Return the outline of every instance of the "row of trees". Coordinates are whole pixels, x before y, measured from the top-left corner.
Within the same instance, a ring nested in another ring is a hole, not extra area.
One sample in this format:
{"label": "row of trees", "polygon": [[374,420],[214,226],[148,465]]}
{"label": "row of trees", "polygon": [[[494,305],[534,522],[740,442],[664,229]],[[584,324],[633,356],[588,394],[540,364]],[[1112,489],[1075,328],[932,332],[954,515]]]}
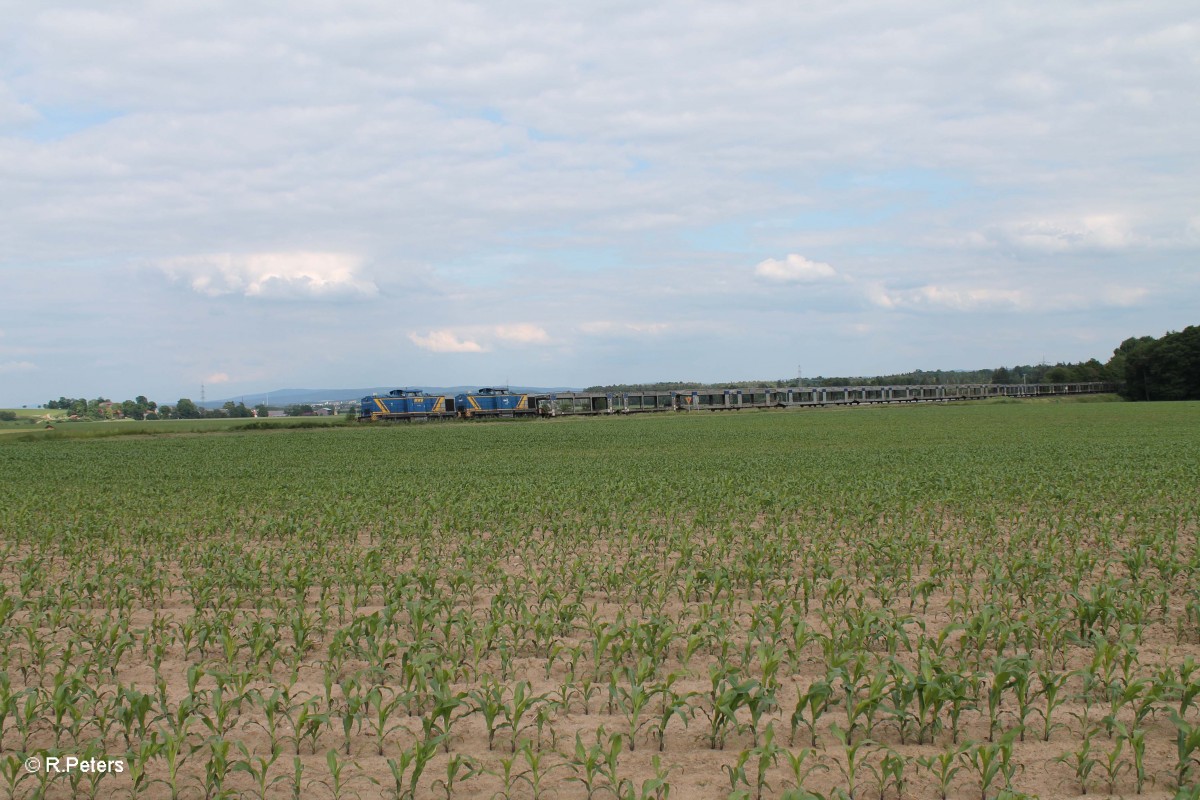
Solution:
{"label": "row of trees", "polygon": [[88,419],[130,418],[139,420],[159,418],[157,404],[140,395],[133,399],[117,403],[102,397],[93,399],[61,397],[57,400],[51,400],[44,405],[45,409],[62,410],[66,411],[72,416]]}
{"label": "row of trees", "polygon": [[1179,332],[1171,332],[1158,339],[1149,336],[1126,339],[1116,350],[1108,366],[1121,374],[1121,394],[1128,400],[1200,400],[1200,326],[1190,326]]}
{"label": "row of trees", "polygon": [[[269,409],[265,404],[259,404],[252,409],[241,402],[226,401],[221,408],[209,409],[200,406],[189,398],[182,398],[173,405],[160,405],[140,395],[136,399],[117,403],[102,397],[93,399],[61,397],[43,404],[45,409],[66,411],[73,417],[95,420],[110,419],[191,419],[267,417]],[[314,414],[314,406],[307,404],[292,404],[285,407],[285,413],[289,416],[301,416]]]}
{"label": "row of trees", "polygon": [[259,404],[253,411],[242,402],[236,404],[229,400],[219,409],[207,409],[200,406],[188,398],[182,398],[173,406],[163,406],[163,418],[172,419],[249,418],[257,415],[263,417],[267,416],[267,406]]}
{"label": "row of trees", "polygon": [[162,419],[243,418],[257,416],[266,417],[268,412],[267,405],[258,405],[253,411],[243,403],[226,402],[220,409],[205,409],[188,398],[182,398],[174,405],[160,405],[139,394],[135,399],[117,402],[101,397],[93,399],[61,397],[43,404],[45,409],[66,411],[70,416],[88,420],[121,419],[147,420]]}

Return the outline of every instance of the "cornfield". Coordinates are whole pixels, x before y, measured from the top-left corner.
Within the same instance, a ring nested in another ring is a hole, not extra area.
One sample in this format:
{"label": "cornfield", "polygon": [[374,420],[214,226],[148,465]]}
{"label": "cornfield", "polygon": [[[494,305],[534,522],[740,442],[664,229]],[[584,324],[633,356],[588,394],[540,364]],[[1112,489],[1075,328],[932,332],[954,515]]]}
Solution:
{"label": "cornfield", "polygon": [[[259,798],[855,798],[1063,798],[1089,795],[1200,798],[1200,405],[1059,403],[616,418],[0,442],[0,797]],[[70,756],[93,767],[55,771]]]}

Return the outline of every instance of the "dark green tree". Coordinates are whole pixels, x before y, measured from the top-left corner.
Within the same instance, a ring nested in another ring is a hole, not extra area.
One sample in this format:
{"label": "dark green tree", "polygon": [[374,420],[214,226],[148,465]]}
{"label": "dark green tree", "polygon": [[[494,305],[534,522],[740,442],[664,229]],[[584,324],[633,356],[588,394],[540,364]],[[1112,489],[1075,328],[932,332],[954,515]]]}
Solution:
{"label": "dark green tree", "polygon": [[181,398],[177,403],[175,409],[176,415],[181,419],[199,419],[202,415],[201,409],[191,400],[186,398]]}
{"label": "dark green tree", "polygon": [[1182,331],[1169,333],[1156,340],[1151,337],[1132,338],[1126,340],[1118,347],[1108,365],[1109,373],[1119,372],[1123,381],[1121,394],[1131,400],[1179,400],[1200,399],[1200,326],[1190,326]]}

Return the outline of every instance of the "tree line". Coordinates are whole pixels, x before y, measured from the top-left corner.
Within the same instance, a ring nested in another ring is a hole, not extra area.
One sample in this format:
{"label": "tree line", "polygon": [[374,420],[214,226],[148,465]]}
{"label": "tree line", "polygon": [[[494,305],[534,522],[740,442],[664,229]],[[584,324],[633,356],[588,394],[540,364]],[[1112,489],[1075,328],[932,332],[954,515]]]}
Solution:
{"label": "tree line", "polygon": [[1157,339],[1148,336],[1126,339],[1115,351],[1109,365],[1121,375],[1121,395],[1130,400],[1200,400],[1200,326],[1189,326],[1182,331],[1168,333]]}
{"label": "tree line", "polygon": [[[249,408],[242,402],[226,401],[221,408],[207,409],[188,398],[181,398],[173,405],[160,405],[139,394],[135,399],[118,402],[102,397],[92,399],[63,397],[49,401],[42,406],[46,409],[67,411],[70,416],[85,420],[128,419],[138,420],[235,418],[268,417],[269,408],[265,403]],[[283,409],[287,416],[303,416],[314,412],[313,406],[308,404],[290,404]]]}

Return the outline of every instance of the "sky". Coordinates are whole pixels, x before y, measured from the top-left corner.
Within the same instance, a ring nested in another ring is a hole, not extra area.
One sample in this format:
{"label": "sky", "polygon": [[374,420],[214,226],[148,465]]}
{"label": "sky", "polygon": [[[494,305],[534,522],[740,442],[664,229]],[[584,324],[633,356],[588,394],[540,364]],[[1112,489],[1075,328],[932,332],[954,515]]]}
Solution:
{"label": "sky", "polygon": [[1123,339],[1200,325],[1200,14],[1194,0],[1175,2],[625,2],[204,2],[0,3],[0,406],[35,405],[62,395],[130,399],[218,398],[278,388],[485,384],[568,386],[660,380],[747,380],[1106,359]]}

